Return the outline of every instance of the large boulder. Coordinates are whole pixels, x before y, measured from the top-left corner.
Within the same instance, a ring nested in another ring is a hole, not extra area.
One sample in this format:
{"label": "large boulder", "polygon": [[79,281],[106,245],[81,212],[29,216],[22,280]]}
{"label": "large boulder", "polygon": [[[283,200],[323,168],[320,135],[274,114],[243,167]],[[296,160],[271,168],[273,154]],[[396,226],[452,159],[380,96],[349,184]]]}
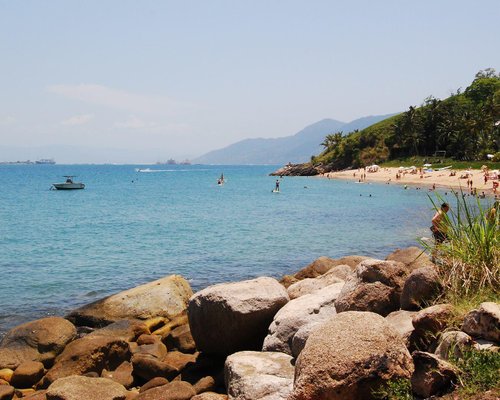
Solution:
{"label": "large boulder", "polygon": [[51,366],[56,356],[61,353],[65,346],[76,337],[77,332],[75,326],[67,320],[59,317],[48,317],[20,325],[14,328],[7,333],[0,344],[0,369],[6,368],[15,369],[22,363],[28,361],[38,361],[43,363],[47,367]]}
{"label": "large boulder", "polygon": [[453,386],[457,381],[457,371],[455,367],[446,361],[439,359],[436,355],[419,351],[412,352],[415,370],[411,378],[412,391],[420,397],[427,399],[432,396],[443,394],[451,390]]}
{"label": "large boulder", "polygon": [[409,340],[414,328],[412,321],[413,317],[416,313],[415,311],[411,311],[399,310],[391,313],[385,317],[386,321],[399,333],[404,340],[407,345],[409,344]]}
{"label": "large boulder", "polygon": [[106,336],[99,336],[95,337],[85,337],[71,342],[57,358],[53,367],[47,373],[41,382],[40,387],[46,387],[58,379],[73,375],[82,375],[91,372],[97,373],[99,376],[103,369],[112,370],[116,369],[122,363],[130,359],[130,353],[128,343],[122,340]]}
{"label": "large boulder", "polygon": [[264,340],[262,350],[280,352],[292,355],[292,341],[295,334],[303,325],[324,319],[336,314],[334,303],[339,294],[342,289],[343,283],[328,286],[314,293],[302,296],[292,300],[279,310],[269,327],[268,334]]}
{"label": "large boulder", "polygon": [[50,385],[46,393],[47,400],[125,400],[127,395],[127,390],[121,385],[109,379],[103,378],[92,378],[81,376],[71,376],[59,379]]}
{"label": "large boulder", "polygon": [[225,365],[225,380],[228,393],[230,399],[249,400],[286,400],[292,390],[293,385],[294,369],[291,356],[277,352],[261,352],[243,351],[230,355],[227,359]]}
{"label": "large boulder", "polygon": [[412,318],[412,322],[414,329],[410,337],[410,343],[409,348],[412,350],[428,350],[432,351],[437,343],[438,334],[443,331],[449,324],[454,312],[454,307],[450,304],[438,304],[424,309],[416,313]]}
{"label": "large boulder", "polygon": [[400,335],[392,329],[388,322],[382,316],[369,312],[344,312],[333,317],[313,331],[297,360],[295,373],[294,390],[290,400],[318,400],[322,399],[339,400],[371,399],[373,391],[386,381],[401,378],[409,379],[413,371],[413,364],[412,359]]}
{"label": "large boulder", "polygon": [[30,388],[38,382],[43,376],[45,371],[44,366],[41,362],[33,361],[27,361],[19,365],[14,372],[13,377],[12,375],[11,385],[19,389],[24,388]]}
{"label": "large boulder", "polygon": [[429,256],[421,249],[417,247],[407,247],[409,248],[398,249],[396,250],[388,256],[387,256],[386,260],[391,261],[395,261],[404,263],[410,271],[420,268],[426,267],[430,267],[434,266]]}
{"label": "large boulder", "polygon": [[500,306],[498,303],[490,302],[485,302],[480,305],[479,309],[469,312],[464,319],[462,330],[471,336],[485,339],[500,343]]}
{"label": "large boulder", "polygon": [[349,256],[343,257],[339,259],[332,259],[324,256],[317,259],[294,275],[295,279],[301,280],[307,278],[315,278],[319,276],[324,274],[331,269],[340,265],[347,265],[353,269],[362,261],[369,258],[364,256]]}
{"label": "large boulder", "polygon": [[[313,293],[327,286],[334,284],[344,284],[344,280],[337,277],[337,270],[331,272],[329,271],[322,275],[316,278],[307,278],[299,281],[289,286],[287,289],[290,299],[294,299],[307,294]],[[346,268],[350,269],[347,265]]]}
{"label": "large boulder", "polygon": [[400,298],[404,282],[408,272],[404,264],[396,261],[384,261],[372,259],[368,259],[363,261],[357,266],[354,274],[349,276],[340,294],[335,303],[337,312],[352,311],[368,311],[377,313],[384,316],[400,308]]}
{"label": "large boulder", "polygon": [[434,266],[429,266],[416,269],[411,272],[404,284],[401,296],[401,308],[405,310],[418,310],[423,306],[432,302],[442,290],[442,285],[439,278],[437,270]]}
{"label": "large boulder", "polygon": [[162,317],[170,319],[185,311],[188,300],[192,294],[192,290],[188,282],[182,277],[178,275],[171,275],[164,278],[138,286],[97,301],[71,312],[67,317],[78,326],[82,325],[96,327],[101,327],[122,319],[134,319],[145,320],[157,317]]}
{"label": "large boulder", "polygon": [[181,381],[174,381],[165,385],[159,386],[145,391],[139,394],[134,400],[190,400],[196,393],[192,385],[187,382]]}
{"label": "large boulder", "polygon": [[130,342],[135,341],[140,335],[149,333],[149,330],[145,322],[138,320],[120,320],[110,324],[103,328],[94,330],[93,332],[88,335],[89,337],[104,336],[113,337],[117,339],[121,339],[125,341]]}
{"label": "large boulder", "polygon": [[227,355],[240,350],[260,350],[269,325],[277,311],[290,300],[285,288],[274,279],[265,277],[241,282],[220,284],[209,287],[197,293],[190,299],[188,309],[189,325],[198,349],[209,354]]}

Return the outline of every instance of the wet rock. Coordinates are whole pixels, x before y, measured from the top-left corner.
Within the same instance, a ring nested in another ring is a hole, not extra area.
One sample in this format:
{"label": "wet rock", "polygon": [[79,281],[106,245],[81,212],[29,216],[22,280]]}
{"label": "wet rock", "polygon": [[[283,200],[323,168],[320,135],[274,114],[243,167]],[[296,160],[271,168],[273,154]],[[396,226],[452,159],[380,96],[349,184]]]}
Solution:
{"label": "wet rock", "polygon": [[262,399],[269,400],[285,400],[291,392],[293,383],[294,368],[291,363],[292,357],[283,353],[273,352],[260,352],[244,351],[230,355],[227,359],[225,365],[225,379],[229,397],[244,400]]}
{"label": "wet rock", "polygon": [[404,284],[401,296],[401,308],[405,310],[418,310],[427,304],[431,303],[443,289],[437,271],[435,267],[424,267],[413,270],[406,280]]}
{"label": "wet rock", "polygon": [[12,386],[22,389],[23,388],[29,388],[36,384],[43,376],[45,371],[44,366],[41,362],[31,361],[26,361],[19,365],[14,372],[11,382]]}
{"label": "wet rock", "polygon": [[436,355],[419,351],[415,351],[412,355],[414,363],[415,369],[411,379],[412,387],[414,393],[423,398],[428,398],[435,395],[443,394],[451,390],[455,382],[457,382],[457,371],[452,365],[445,361],[439,359]]}
{"label": "wet rock", "polygon": [[101,378],[91,378],[80,376],[70,376],[57,380],[48,387],[46,394],[47,400],[125,400],[127,395],[127,390],[121,385],[109,379]]}
{"label": "wet rock", "polygon": [[190,329],[198,349],[209,354],[226,355],[242,349],[260,349],[268,327],[277,311],[288,302],[289,298],[285,289],[275,279],[264,277],[241,282],[222,284],[211,286],[195,294],[189,301],[188,312]]}
{"label": "wet rock", "polygon": [[82,307],[70,313],[67,317],[76,324],[95,327],[101,327],[113,322],[124,319],[133,319],[146,320],[158,317],[171,319],[185,311],[188,300],[192,293],[189,283],[182,277],[178,275],[172,275],[116,294]]}
{"label": "wet rock", "polygon": [[393,261],[385,261],[370,259],[361,262],[356,268],[355,273],[348,278],[340,294],[335,303],[337,312],[352,311],[368,311],[377,313],[384,316],[400,308],[400,298],[404,282],[408,272],[404,264]]}
{"label": "wet rock", "polygon": [[76,328],[71,322],[59,317],[48,317],[20,325],[14,328],[7,333],[0,344],[0,369],[6,368],[15,369],[23,362],[28,361],[40,361],[47,367],[51,366],[56,356],[63,350],[66,345],[76,337]]}
{"label": "wet rock", "polygon": [[313,331],[298,358],[296,364],[294,387],[290,400],[311,400],[316,399],[345,400],[366,399],[371,398],[373,390],[386,381],[399,378],[410,378],[413,371],[413,364],[412,359],[401,337],[389,324],[384,318],[379,315],[368,312],[345,312],[336,315]]}
{"label": "wet rock", "polygon": [[326,287],[312,294],[305,295],[291,301],[278,311],[269,327],[268,334],[264,341],[262,351],[272,351],[281,352],[292,355],[292,343],[293,337],[302,326],[309,323],[326,318],[335,314],[336,312],[334,303],[340,292],[343,285],[334,284]]}
{"label": "wet rock", "polygon": [[466,316],[463,323],[462,330],[474,338],[481,338],[499,343],[500,343],[500,305],[493,302],[485,302],[480,305],[479,309],[469,312]]}

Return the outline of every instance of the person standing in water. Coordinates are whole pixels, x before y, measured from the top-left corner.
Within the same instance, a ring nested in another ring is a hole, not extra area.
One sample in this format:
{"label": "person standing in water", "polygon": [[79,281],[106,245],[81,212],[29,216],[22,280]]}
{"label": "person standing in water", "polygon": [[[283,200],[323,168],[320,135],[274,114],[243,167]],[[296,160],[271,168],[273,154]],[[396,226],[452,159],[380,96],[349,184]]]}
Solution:
{"label": "person standing in water", "polygon": [[280,182],[277,178],[275,186],[275,191],[279,192],[280,190]]}
{"label": "person standing in water", "polygon": [[448,203],[443,203],[438,211],[437,211],[432,219],[432,223],[431,230],[433,234],[436,244],[440,244],[447,239],[446,213],[449,211],[449,207]]}

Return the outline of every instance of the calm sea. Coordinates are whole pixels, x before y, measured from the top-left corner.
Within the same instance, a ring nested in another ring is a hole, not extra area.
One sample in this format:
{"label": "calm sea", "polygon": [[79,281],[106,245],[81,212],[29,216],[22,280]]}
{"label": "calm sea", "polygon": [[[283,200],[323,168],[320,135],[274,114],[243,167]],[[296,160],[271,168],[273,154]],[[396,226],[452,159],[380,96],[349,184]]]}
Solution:
{"label": "calm sea", "polygon": [[[364,184],[315,178],[283,178],[280,194],[271,193],[276,179],[267,175],[278,167],[271,166],[212,166],[54,165],[0,165],[0,333],[25,321],[51,315],[64,315],[67,311],[105,296],[171,274],[180,274],[189,279],[194,291],[217,282],[242,280],[263,275],[277,277],[294,272],[320,256],[338,257],[351,254],[359,254],[383,258],[396,248],[415,245],[417,237],[428,236],[432,209],[425,190],[404,190],[400,185]],[[62,175],[78,175],[74,180],[86,183],[86,190],[66,191],[50,191],[51,183],[63,181]],[[227,180],[224,186],[217,186],[217,179],[222,172]],[[137,172],[136,168],[150,168],[152,172]]]}

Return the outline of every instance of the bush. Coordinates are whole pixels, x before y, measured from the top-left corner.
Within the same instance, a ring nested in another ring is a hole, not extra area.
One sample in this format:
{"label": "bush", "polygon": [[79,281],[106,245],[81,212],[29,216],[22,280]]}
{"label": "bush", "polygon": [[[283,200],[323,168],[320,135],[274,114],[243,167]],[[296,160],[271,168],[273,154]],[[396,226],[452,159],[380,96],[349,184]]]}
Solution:
{"label": "bush", "polygon": [[464,352],[462,358],[456,358],[451,354],[450,360],[459,370],[459,374],[461,387],[460,391],[469,394],[476,393],[493,389],[499,389],[500,385],[500,353],[489,351],[482,351],[471,349]]}

